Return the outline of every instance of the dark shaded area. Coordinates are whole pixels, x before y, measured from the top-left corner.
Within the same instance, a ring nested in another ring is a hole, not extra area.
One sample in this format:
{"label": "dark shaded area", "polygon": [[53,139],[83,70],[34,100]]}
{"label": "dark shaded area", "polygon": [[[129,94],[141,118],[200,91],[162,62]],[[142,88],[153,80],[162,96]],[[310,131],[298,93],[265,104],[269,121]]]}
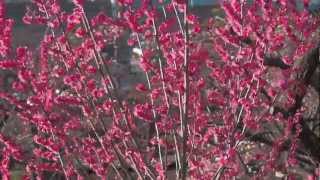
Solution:
{"label": "dark shaded area", "polygon": [[266,56],[264,59],[264,65],[267,66],[278,67],[282,69],[286,69],[290,68],[290,66],[284,63],[280,57],[276,57]]}
{"label": "dark shaded area", "polygon": [[[15,20],[17,26],[22,25],[24,25],[22,21],[22,17],[23,17],[26,10],[26,7],[32,5],[31,3],[8,3],[6,4],[7,12],[7,17],[11,18]],[[103,3],[99,2],[90,2],[86,1],[85,5],[84,3],[84,8],[89,18],[93,17],[96,14],[101,11],[104,11],[106,14],[111,15],[112,11],[110,11],[111,7],[110,1],[107,1]],[[72,11],[75,6],[71,3],[64,1],[60,1],[60,4],[63,10],[67,12],[72,12]]]}

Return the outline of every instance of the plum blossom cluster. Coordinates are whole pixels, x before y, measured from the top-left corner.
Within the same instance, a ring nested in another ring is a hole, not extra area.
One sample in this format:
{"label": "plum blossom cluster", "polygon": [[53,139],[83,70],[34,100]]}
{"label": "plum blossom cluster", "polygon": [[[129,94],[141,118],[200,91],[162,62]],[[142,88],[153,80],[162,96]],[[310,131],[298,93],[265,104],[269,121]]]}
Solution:
{"label": "plum blossom cluster", "polygon": [[[302,9],[297,9],[293,1],[287,0],[270,1],[260,0],[249,2],[242,0],[221,1],[220,8],[225,17],[221,19],[209,18],[204,22],[193,12],[188,1],[183,0],[161,1],[142,0],[138,6],[131,0],[117,0],[120,17],[112,17],[102,11],[89,20],[84,7],[85,0],[73,0],[74,9],[69,13],[61,7],[58,0],[33,0],[31,6],[27,8],[22,22],[30,26],[37,24],[47,28],[37,51],[27,47],[18,47],[14,50],[11,44],[13,21],[5,18],[5,10],[4,3],[0,3],[0,49],[1,58],[0,65],[1,72],[13,72],[16,78],[10,85],[10,90],[0,89],[0,103],[4,104],[3,108],[15,107],[8,114],[21,129],[21,135],[14,137],[7,137],[4,132],[0,132],[0,167],[1,177],[9,179],[12,168],[21,167],[25,179],[45,179],[50,175],[60,176],[66,179],[85,179],[91,177],[106,179],[167,179],[173,177],[184,179],[230,179],[234,177],[257,178],[271,177],[278,171],[294,179],[294,173],[289,170],[298,166],[297,154],[300,147],[300,138],[303,131],[303,110],[297,106],[297,98],[304,94],[307,84],[295,78],[300,69],[296,68],[294,63],[319,45],[320,18],[309,13],[307,0]],[[142,51],[139,59],[140,67],[146,80],[130,90],[144,97],[133,102],[128,100],[117,86],[112,71],[115,57],[104,57],[102,50],[108,46],[113,46],[124,37],[128,46],[138,48]],[[266,59],[277,56],[276,60],[286,65],[271,82],[267,76],[270,68]]]}
{"label": "plum blossom cluster", "polygon": [[[4,2],[1,2],[0,5],[0,20],[1,28],[0,35],[1,39],[0,40],[0,53],[1,57],[5,57],[10,54],[9,53],[11,44],[11,36],[12,32],[13,20],[5,17],[6,12],[5,14],[6,8],[5,10]],[[2,66],[6,66],[5,64]]]}

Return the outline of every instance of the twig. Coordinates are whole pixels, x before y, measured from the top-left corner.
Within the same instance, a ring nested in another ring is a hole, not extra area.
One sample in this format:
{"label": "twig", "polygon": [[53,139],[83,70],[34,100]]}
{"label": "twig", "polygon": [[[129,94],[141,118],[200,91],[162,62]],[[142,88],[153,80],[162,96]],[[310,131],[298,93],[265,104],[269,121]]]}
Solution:
{"label": "twig", "polygon": [[182,180],[186,179],[188,166],[187,159],[187,150],[188,130],[188,114],[189,94],[189,83],[190,85],[189,78],[189,25],[187,19],[189,8],[189,3],[187,0],[185,3],[184,19],[185,31],[185,37],[184,62],[184,91],[183,114],[184,112],[183,121],[181,122],[183,125],[183,136],[182,157],[182,167],[181,174]]}

